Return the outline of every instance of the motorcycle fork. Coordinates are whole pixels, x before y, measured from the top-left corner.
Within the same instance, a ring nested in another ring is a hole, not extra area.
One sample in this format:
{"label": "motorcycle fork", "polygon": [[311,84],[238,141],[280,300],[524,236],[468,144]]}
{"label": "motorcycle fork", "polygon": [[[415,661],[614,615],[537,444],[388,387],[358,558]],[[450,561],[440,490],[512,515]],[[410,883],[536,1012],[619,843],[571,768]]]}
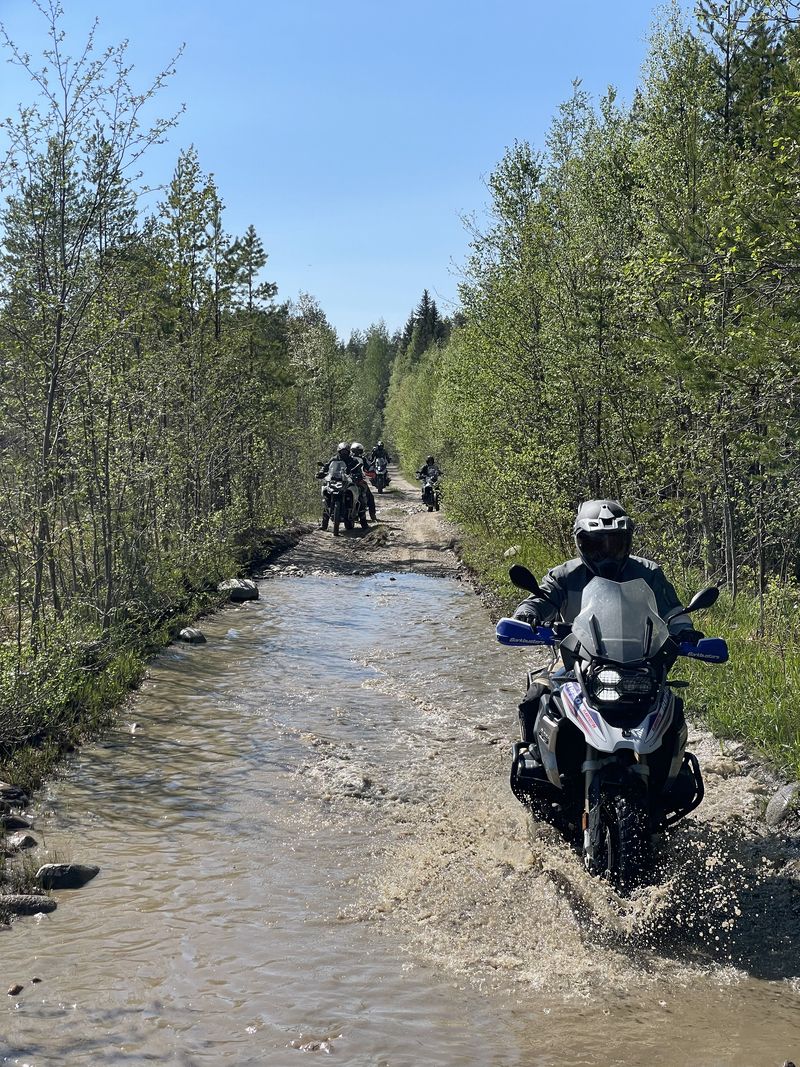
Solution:
{"label": "motorcycle fork", "polygon": [[[598,832],[598,824],[600,792],[596,785],[596,779],[601,768],[618,761],[616,754],[604,754],[587,743],[585,761],[582,767],[585,781],[585,800],[581,826],[583,831],[584,849],[585,855],[590,848],[592,831]],[[647,755],[632,752],[633,762],[625,769],[630,773],[640,776],[647,793],[648,780],[650,771]]]}

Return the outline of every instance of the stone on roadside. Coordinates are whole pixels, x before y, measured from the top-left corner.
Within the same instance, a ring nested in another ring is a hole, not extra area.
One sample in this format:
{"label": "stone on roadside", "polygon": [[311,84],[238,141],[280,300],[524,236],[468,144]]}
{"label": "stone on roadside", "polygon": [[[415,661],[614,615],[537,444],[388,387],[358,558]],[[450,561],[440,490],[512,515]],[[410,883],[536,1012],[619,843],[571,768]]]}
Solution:
{"label": "stone on roadside", "polygon": [[250,579],[234,579],[226,580],[218,584],[218,592],[227,593],[230,601],[237,603],[259,599],[259,593],[258,587],[255,582]]}
{"label": "stone on roadside", "polygon": [[9,894],[0,896],[0,910],[14,915],[32,915],[51,912],[57,908],[57,902],[50,897],[33,894]]}
{"label": "stone on roadside", "polygon": [[39,868],[36,875],[37,882],[45,889],[70,889],[81,888],[99,873],[100,868],[92,864],[62,864],[46,864]]}
{"label": "stone on roadside", "polygon": [[28,799],[27,794],[19,787],[10,783],[4,782],[0,782],[0,802],[17,805],[26,803]]}
{"label": "stone on roadside", "polygon": [[513,545],[506,549],[503,553],[503,558],[507,559],[516,556],[521,550],[521,545]]}
{"label": "stone on roadside", "polygon": [[779,788],[770,801],[766,810],[766,821],[768,826],[772,828],[780,824],[800,803],[800,782],[793,782]]}
{"label": "stone on roadside", "polygon": [[33,836],[22,830],[11,834],[6,838],[5,847],[8,852],[16,852],[31,848],[38,847],[39,843]]}
{"label": "stone on roadside", "polygon": [[15,814],[0,814],[0,829],[7,831],[27,829],[31,829],[33,825],[32,821],[23,816]]}
{"label": "stone on roadside", "polygon": [[727,778],[737,776],[742,773],[742,769],[734,758],[723,756],[719,756],[703,761],[703,771],[723,778]]}
{"label": "stone on roadside", "polygon": [[181,630],[179,634],[179,639],[187,643],[198,644],[206,643],[206,637],[198,628],[192,627],[186,627]]}

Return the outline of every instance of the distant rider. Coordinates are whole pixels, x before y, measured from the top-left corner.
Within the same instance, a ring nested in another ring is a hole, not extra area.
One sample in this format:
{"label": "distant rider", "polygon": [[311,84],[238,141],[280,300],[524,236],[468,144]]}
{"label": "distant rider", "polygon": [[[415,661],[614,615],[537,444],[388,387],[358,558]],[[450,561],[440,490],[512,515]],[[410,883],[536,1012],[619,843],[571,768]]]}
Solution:
{"label": "distant rider", "polygon": [[433,455],[428,455],[422,467],[418,470],[416,475],[418,479],[424,481],[429,478],[435,481],[439,480],[441,476],[441,472],[437,464]]}
{"label": "distant rider", "polygon": [[385,460],[387,464],[391,463],[391,458],[385,448],[382,440],[378,440],[375,446],[374,446],[370,457],[373,463],[376,459],[381,458]]}
{"label": "distant rider", "polygon": [[347,474],[351,475],[355,468],[359,466],[361,461],[351,455],[351,446],[346,442],[343,441],[338,444],[336,454],[330,460],[325,463],[318,463],[319,470],[316,476],[318,478],[324,478],[328,471],[331,464],[338,461],[345,462]]}
{"label": "distant rider", "polygon": [[357,483],[366,499],[367,506],[370,517],[373,521],[377,521],[376,516],[376,506],[375,499],[370,486],[369,481],[365,474],[368,469],[372,469],[367,465],[371,462],[364,457],[364,448],[363,444],[354,441],[350,447],[351,456],[358,460],[362,466],[362,474]]}
{"label": "distant rider", "polygon": [[[704,635],[693,627],[690,617],[686,614],[674,588],[658,565],[651,560],[631,555],[634,523],[617,500],[587,500],[578,510],[572,531],[579,556],[550,570],[539,584],[542,595],[530,595],[516,609],[514,617],[533,625],[547,625],[559,621],[571,624],[580,612],[583,591],[596,576],[620,583],[642,578],[653,591],[659,615],[667,622],[670,633],[676,641],[697,643]],[[519,708],[523,741],[531,740],[539,700],[548,684],[541,680],[534,680]]]}

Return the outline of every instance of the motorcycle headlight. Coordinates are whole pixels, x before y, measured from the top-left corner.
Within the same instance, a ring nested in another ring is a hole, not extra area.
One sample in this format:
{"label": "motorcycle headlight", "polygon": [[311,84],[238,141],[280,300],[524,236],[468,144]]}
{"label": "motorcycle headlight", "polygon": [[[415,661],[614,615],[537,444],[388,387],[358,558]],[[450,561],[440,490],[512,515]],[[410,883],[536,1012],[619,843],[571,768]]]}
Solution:
{"label": "motorcycle headlight", "polygon": [[607,702],[623,701],[636,702],[638,698],[648,697],[652,695],[654,684],[654,679],[648,670],[621,671],[610,667],[603,667],[590,677],[589,690],[598,701]]}
{"label": "motorcycle headlight", "polygon": [[622,680],[620,673],[612,669],[603,669],[597,675],[595,681],[595,695],[598,700],[609,702],[620,699],[619,687]]}

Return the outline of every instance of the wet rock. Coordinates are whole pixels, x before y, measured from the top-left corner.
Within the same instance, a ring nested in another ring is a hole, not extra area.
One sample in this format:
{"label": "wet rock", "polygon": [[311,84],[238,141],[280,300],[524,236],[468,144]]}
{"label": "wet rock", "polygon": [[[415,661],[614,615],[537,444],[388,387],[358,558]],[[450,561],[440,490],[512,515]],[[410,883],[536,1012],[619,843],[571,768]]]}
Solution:
{"label": "wet rock", "polygon": [[781,870],[781,875],[790,882],[793,889],[800,892],[800,857],[791,861]]}
{"label": "wet rock", "polygon": [[22,992],[24,987],[20,984],[15,984],[10,986],[7,992],[9,996],[17,996]]}
{"label": "wet rock", "polygon": [[521,545],[513,545],[506,549],[503,553],[503,558],[508,559],[513,557],[517,555],[521,550]]}
{"label": "wet rock", "polygon": [[39,868],[36,875],[37,882],[45,889],[70,889],[81,888],[96,876],[101,868],[92,864],[73,864],[46,864]]}
{"label": "wet rock", "polygon": [[770,801],[766,810],[766,820],[768,827],[773,828],[780,824],[792,811],[796,810],[800,801],[800,782],[793,782],[779,788]]}
{"label": "wet rock", "polygon": [[30,980],[32,984],[38,984],[42,982],[41,978],[37,976],[33,976]]}
{"label": "wet rock", "polygon": [[739,775],[742,773],[741,767],[733,758],[724,756],[713,758],[703,761],[703,771],[723,778],[727,778]]}
{"label": "wet rock", "polygon": [[7,782],[0,782],[0,802],[11,804],[21,805],[27,803],[28,798],[26,793],[19,787]]}
{"label": "wet rock", "polygon": [[179,639],[187,643],[196,644],[202,644],[206,643],[206,637],[200,630],[194,627],[186,627],[179,632]]}
{"label": "wet rock", "polygon": [[333,1042],[342,1038],[341,1033],[321,1040],[314,1040],[304,1041],[302,1038],[293,1040],[290,1044],[290,1048],[305,1052],[323,1052],[329,1054],[333,1051]]}
{"label": "wet rock", "polygon": [[24,831],[19,831],[8,836],[6,840],[6,850],[13,853],[27,849],[38,847],[38,841],[32,836]]}
{"label": "wet rock", "polygon": [[34,894],[9,894],[0,896],[0,909],[15,915],[32,915],[53,912],[57,906],[57,902],[50,897]]}
{"label": "wet rock", "polygon": [[0,828],[6,831],[13,830],[32,829],[32,821],[23,816],[15,814],[0,814]]}
{"label": "wet rock", "polygon": [[249,579],[228,579],[218,584],[218,592],[227,593],[230,601],[237,603],[259,599],[259,591],[255,582]]}

